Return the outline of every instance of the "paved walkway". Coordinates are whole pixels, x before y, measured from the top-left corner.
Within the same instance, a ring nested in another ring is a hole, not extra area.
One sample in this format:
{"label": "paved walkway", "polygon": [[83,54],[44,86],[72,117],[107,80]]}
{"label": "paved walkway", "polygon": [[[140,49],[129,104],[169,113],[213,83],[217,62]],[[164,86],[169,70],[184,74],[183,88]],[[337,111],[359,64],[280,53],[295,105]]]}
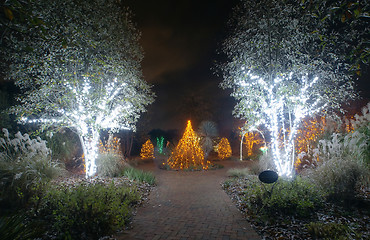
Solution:
{"label": "paved walkway", "polygon": [[118,240],[127,239],[143,239],[147,240],[168,239],[218,239],[222,240],[235,239],[262,239],[252,228],[242,215],[228,196],[222,189],[220,184],[225,180],[227,169],[234,167],[242,167],[243,163],[232,161],[219,162],[226,167],[222,169],[192,172],[174,171],[167,171],[158,169],[153,163],[139,165],[140,169],[152,171],[155,174],[158,184],[149,196],[149,200],[143,206],[139,207],[137,214],[134,218],[133,223],[133,229],[127,231],[117,237]]}

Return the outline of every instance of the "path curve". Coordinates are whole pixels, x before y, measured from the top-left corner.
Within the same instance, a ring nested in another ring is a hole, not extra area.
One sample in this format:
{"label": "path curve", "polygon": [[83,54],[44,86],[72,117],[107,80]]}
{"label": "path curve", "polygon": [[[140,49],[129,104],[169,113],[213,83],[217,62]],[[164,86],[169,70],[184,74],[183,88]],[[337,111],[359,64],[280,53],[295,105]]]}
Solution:
{"label": "path curve", "polygon": [[222,189],[220,184],[225,180],[227,169],[234,167],[242,167],[247,163],[232,161],[219,162],[224,165],[223,169],[204,171],[189,172],[179,171],[167,171],[159,169],[152,162],[138,166],[142,169],[153,172],[157,180],[157,185],[149,195],[149,199],[143,206],[139,207],[136,215],[133,220],[132,229],[126,231],[118,236],[116,236],[117,240],[130,239],[143,239],[147,240],[170,239],[218,239],[223,240],[234,239],[236,240],[243,239],[253,240],[261,238],[244,218],[226,193]]}

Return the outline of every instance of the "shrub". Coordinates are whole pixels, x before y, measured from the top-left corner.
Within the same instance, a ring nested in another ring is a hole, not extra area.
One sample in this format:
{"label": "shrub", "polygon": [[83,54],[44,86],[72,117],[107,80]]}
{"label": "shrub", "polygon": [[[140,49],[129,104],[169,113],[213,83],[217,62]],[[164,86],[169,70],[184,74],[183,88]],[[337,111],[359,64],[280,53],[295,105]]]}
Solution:
{"label": "shrub", "polygon": [[299,177],[291,181],[279,179],[276,185],[269,185],[263,184],[251,176],[244,186],[245,189],[243,199],[249,211],[252,215],[261,215],[273,220],[276,216],[283,215],[295,216],[303,218],[308,217],[318,208],[321,207],[324,200],[325,199],[323,193],[317,190],[316,186],[307,180]]}
{"label": "shrub", "polygon": [[154,185],[156,180],[153,174],[149,172],[145,172],[141,170],[136,169],[132,167],[129,167],[125,168],[121,174],[121,175],[126,177],[130,179],[131,180],[142,182],[145,182],[151,185]]}
{"label": "shrub", "polygon": [[47,139],[47,144],[48,148],[50,148],[52,152],[52,157],[53,159],[57,159],[66,163],[68,163],[77,155],[78,151],[80,151],[81,150],[80,141],[78,137],[75,133],[68,129],[63,129],[63,130],[56,133],[51,132],[47,132],[44,137],[44,139]]}
{"label": "shrub", "polygon": [[369,158],[369,153],[370,139],[369,132],[370,124],[367,125],[343,136],[343,135],[336,133],[333,134],[331,139],[327,140],[320,140],[319,147],[317,151],[319,157],[318,168],[307,170],[307,174],[313,179],[324,189],[330,193],[332,199],[350,199],[354,197],[356,189],[358,189],[359,185],[369,185],[369,166],[367,162]]}
{"label": "shrub", "polygon": [[142,146],[140,155],[141,159],[145,160],[146,159],[153,159],[154,157],[154,147],[151,141],[148,139]]}
{"label": "shrub", "polygon": [[81,185],[71,188],[65,187],[60,189],[54,188],[47,192],[43,199],[38,212],[39,216],[43,218],[50,226],[51,231],[48,235],[53,234],[59,239],[96,239],[101,236],[111,233],[115,230],[119,229],[128,224],[132,215],[132,206],[138,202],[140,198],[136,188],[121,186],[116,186],[113,182],[107,186],[99,184]]}
{"label": "shrub", "polygon": [[0,156],[0,187],[1,185],[0,200],[1,203],[11,207],[26,203],[30,197],[38,192],[47,181],[63,173],[63,169],[60,164],[60,163],[51,159],[51,151],[46,146],[46,142],[39,138],[31,139],[28,134],[22,134],[19,132],[15,134],[14,139],[10,139],[8,131],[3,128],[4,138],[0,138],[0,147],[1,151]]}
{"label": "shrub", "polygon": [[119,176],[120,172],[121,172],[125,165],[122,155],[118,154],[114,152],[105,152],[99,154],[97,160],[96,159],[97,169],[97,174],[100,176],[116,177]]}
{"label": "shrub", "polygon": [[223,188],[227,189],[233,185],[234,181],[235,180],[229,179],[227,179],[223,184]]}
{"label": "shrub", "polygon": [[155,148],[154,153],[154,159],[153,159],[155,164],[160,168],[167,168],[165,169],[170,170],[170,168],[168,164],[167,165],[167,161],[172,152],[173,149],[169,148],[164,148],[161,154],[156,147]]}
{"label": "shrub", "polygon": [[221,138],[221,139],[218,145],[217,149],[218,153],[218,157],[223,160],[231,157],[232,153],[232,150],[229,142],[227,138]]}
{"label": "shrub", "polygon": [[206,160],[213,149],[214,147],[214,140],[218,135],[218,131],[215,123],[211,121],[202,121],[199,127],[199,131],[198,131],[201,138],[200,144],[201,144],[205,157]]}
{"label": "shrub", "polygon": [[108,139],[104,145],[100,140],[100,144],[99,148],[100,152],[96,161],[97,167],[97,173],[99,176],[103,176],[114,177],[118,176],[124,167],[125,167],[126,163],[122,154],[120,150],[120,140],[117,138],[110,135]]}
{"label": "shrub", "polygon": [[8,217],[4,216],[0,217],[0,240],[11,240],[34,239],[42,235],[43,230],[40,225],[37,224],[37,222],[27,222],[27,217],[22,214],[18,214],[20,215],[15,215]]}
{"label": "shrub", "polygon": [[252,163],[250,169],[252,173],[257,175],[263,171],[268,170],[276,170],[273,160],[272,151],[268,151],[264,153],[263,153],[258,156],[258,161]]}
{"label": "shrub", "polygon": [[232,168],[227,171],[228,176],[233,177],[245,177],[251,174],[249,169],[247,168]]}
{"label": "shrub", "polygon": [[351,237],[350,232],[350,228],[347,226],[340,223],[331,222],[331,223],[312,222],[308,224],[307,223],[306,227],[311,236],[315,239],[323,239],[327,240],[336,239],[361,239],[361,237],[355,238]]}

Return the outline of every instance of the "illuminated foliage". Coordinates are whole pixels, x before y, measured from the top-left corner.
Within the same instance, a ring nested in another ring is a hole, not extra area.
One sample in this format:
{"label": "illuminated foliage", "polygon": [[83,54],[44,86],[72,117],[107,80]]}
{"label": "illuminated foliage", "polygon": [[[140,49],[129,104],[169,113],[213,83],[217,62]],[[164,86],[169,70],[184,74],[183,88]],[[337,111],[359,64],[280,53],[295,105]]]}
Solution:
{"label": "illuminated foliage", "polygon": [[[305,168],[315,166],[322,161],[321,157],[323,156],[321,152],[320,143],[322,147],[327,138],[322,139],[322,135],[328,136],[329,134],[338,135],[356,136],[352,134],[357,130],[365,125],[369,122],[370,116],[369,112],[370,104],[369,104],[361,109],[361,113],[344,117],[339,121],[333,121],[333,119],[322,117],[310,118],[306,118],[298,132],[298,134],[295,142],[297,157],[295,164],[296,169],[299,171]],[[357,148],[357,147],[351,146],[350,151]],[[346,149],[348,144],[343,144]],[[337,144],[342,144],[339,140]],[[332,148],[331,152],[335,152]],[[350,142],[351,145],[354,142]],[[343,149],[339,150],[343,152]],[[325,159],[328,156],[324,156]]]}
{"label": "illuminated foliage", "polygon": [[171,169],[192,169],[194,168],[197,169],[208,169],[210,162],[204,160],[204,154],[199,142],[199,138],[193,130],[192,128],[191,121],[189,120],[183,136],[180,140],[174,151],[172,152],[171,156],[167,161],[167,163]]}
{"label": "illuminated foliage", "polygon": [[231,147],[229,142],[227,138],[223,138],[220,141],[219,145],[218,143],[218,157],[223,160],[224,159],[231,157],[232,153]]}
{"label": "illuminated foliage", "polygon": [[151,88],[142,78],[140,63],[143,57],[142,50],[138,43],[140,34],[135,28],[131,20],[130,11],[114,0],[67,0],[63,1],[51,0],[33,2],[31,12],[39,17],[40,25],[25,27],[22,36],[8,36],[15,42],[9,46],[10,52],[6,60],[12,63],[8,72],[7,78],[13,79],[15,83],[22,91],[19,100],[20,104],[12,108],[12,113],[16,114],[23,123],[40,123],[44,128],[52,126],[60,126],[72,128],[79,136],[86,161],[86,177],[93,176],[96,171],[96,161],[99,150],[100,131],[104,129],[114,132],[124,129],[135,130],[135,124],[147,105],[152,103],[154,98]]}
{"label": "illuminated foliage", "polygon": [[244,136],[244,144],[246,145],[247,151],[247,156],[251,156],[253,153],[253,149],[254,145],[258,145],[264,142],[260,136],[261,135],[257,132],[247,132]]}
{"label": "illuminated foliage", "polygon": [[154,147],[151,141],[148,139],[142,146],[140,155],[141,159],[145,160],[146,159],[153,159],[154,157]]}
{"label": "illuminated foliage", "polygon": [[[295,163],[295,168],[299,168],[301,164],[302,164],[304,159],[303,158],[309,155],[311,155],[310,151],[314,148],[313,144],[317,142],[319,137],[321,137],[324,132],[326,123],[326,121],[325,117],[320,117],[322,118],[305,118],[305,119],[302,123],[301,127],[297,130],[297,136],[295,140],[295,150],[297,154],[297,157]],[[300,154],[304,152],[306,154]]]}
{"label": "illuminated foliage", "polygon": [[341,109],[342,102],[355,97],[352,79],[349,70],[350,66],[343,61],[331,48],[323,48],[318,42],[319,34],[316,28],[318,19],[306,13],[304,9],[299,5],[299,1],[289,1],[267,0],[260,1],[244,0],[236,7],[232,20],[234,31],[224,44],[224,52],[228,55],[229,61],[221,67],[224,73],[224,80],[220,87],[233,89],[232,95],[237,101],[233,114],[237,117],[247,121],[250,127],[248,131],[253,131],[262,125],[268,130],[272,145],[268,147],[272,153],[275,166],[280,176],[292,177],[294,168],[295,154],[294,142],[303,117],[312,116],[327,109]]}
{"label": "illuminated foliage", "polygon": [[164,143],[164,138],[162,135],[161,137],[157,137],[156,140],[157,144],[158,152],[162,154],[163,153]]}
{"label": "illuminated foliage", "polygon": [[110,153],[121,154],[120,145],[120,139],[111,135],[110,135],[107,142],[105,144],[101,141],[100,140],[99,147],[99,152],[102,153]]}

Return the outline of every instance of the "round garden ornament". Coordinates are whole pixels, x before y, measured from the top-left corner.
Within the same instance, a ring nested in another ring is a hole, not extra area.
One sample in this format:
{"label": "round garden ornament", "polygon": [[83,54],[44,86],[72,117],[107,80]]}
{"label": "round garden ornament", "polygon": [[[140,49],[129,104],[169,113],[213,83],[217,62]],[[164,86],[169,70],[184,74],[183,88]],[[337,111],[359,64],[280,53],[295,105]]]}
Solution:
{"label": "round garden ornament", "polygon": [[269,184],[276,182],[278,178],[278,174],[274,171],[270,170],[266,170],[262,172],[261,172],[258,177],[261,182]]}

